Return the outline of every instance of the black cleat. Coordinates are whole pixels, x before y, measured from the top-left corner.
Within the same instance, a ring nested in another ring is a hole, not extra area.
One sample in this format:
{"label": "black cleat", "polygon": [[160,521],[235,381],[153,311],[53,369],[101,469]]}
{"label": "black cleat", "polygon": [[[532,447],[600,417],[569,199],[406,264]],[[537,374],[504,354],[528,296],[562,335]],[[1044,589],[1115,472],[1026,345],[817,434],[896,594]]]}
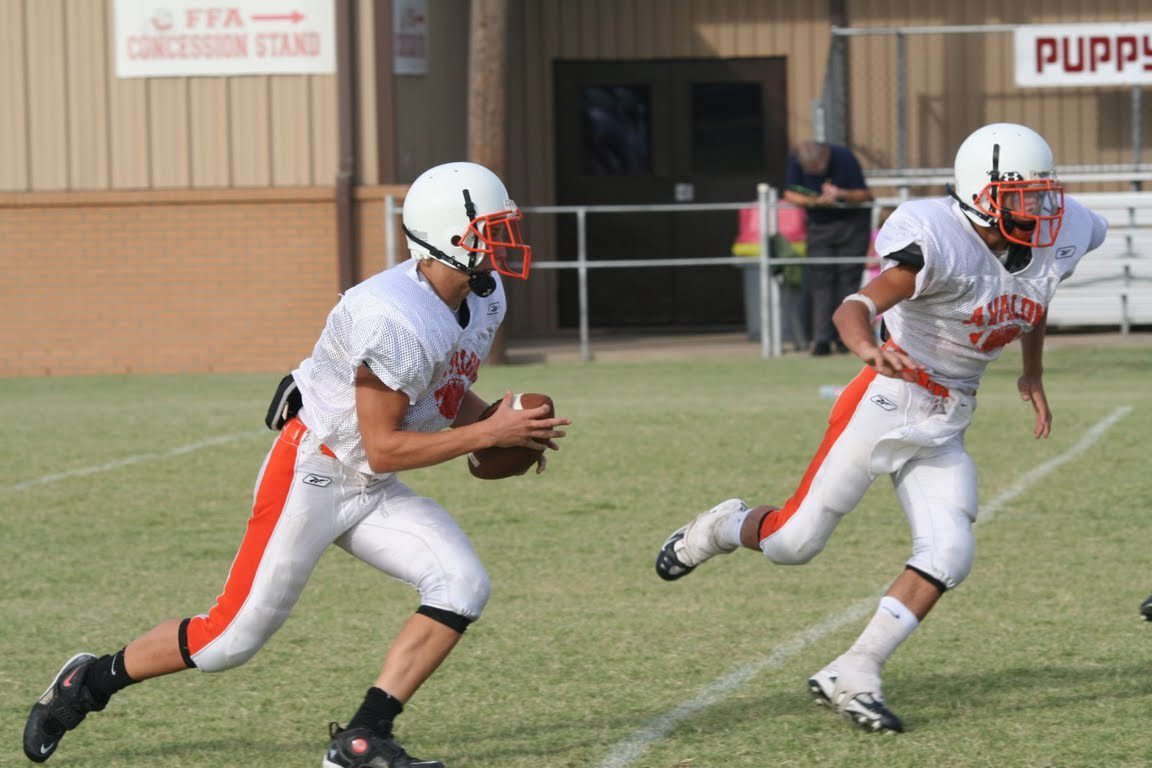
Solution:
{"label": "black cleat", "polygon": [[837,676],[823,669],[808,680],[808,688],[817,704],[828,707],[838,712],[862,730],[871,733],[902,733],[904,729],[902,722],[885,704],[879,693],[860,692],[850,698],[845,694],[836,692]]}
{"label": "black cleat", "polygon": [[424,760],[411,756],[391,737],[383,737],[371,730],[362,728],[350,729],[342,729],[334,722],[329,724],[329,732],[332,740],[322,764],[323,768],[444,768],[444,763],[434,760]]}
{"label": "black cleat", "polygon": [[655,566],[658,576],[665,581],[673,581],[687,575],[693,571],[696,567],[687,565],[677,558],[675,551],[675,545],[684,538],[687,526],[675,532],[666,540],[657,556]]}
{"label": "black cleat", "polygon": [[45,762],[55,751],[64,733],[77,727],[89,712],[102,710],[107,702],[99,703],[84,684],[87,669],[97,657],[88,653],[80,653],[68,660],[60,670],[51,684],[32,707],[27,718],[23,734],[23,745],[26,756],[35,763]]}
{"label": "black cleat", "polygon": [[1141,604],[1141,612],[1144,618],[1149,621],[1152,621],[1152,596],[1150,596]]}

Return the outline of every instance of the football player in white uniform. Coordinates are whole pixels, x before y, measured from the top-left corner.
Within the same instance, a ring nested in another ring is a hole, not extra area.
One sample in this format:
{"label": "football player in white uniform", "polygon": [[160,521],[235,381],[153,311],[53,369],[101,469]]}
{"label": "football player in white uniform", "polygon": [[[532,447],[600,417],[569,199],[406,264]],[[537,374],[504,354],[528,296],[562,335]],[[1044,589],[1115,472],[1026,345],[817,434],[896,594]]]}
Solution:
{"label": "football player in white uniform", "polygon": [[[658,575],[667,580],[680,579],[709,558],[744,547],[760,551],[775,564],[804,564],[821,552],[842,517],[853,509],[877,476],[889,475],[912,530],[912,556],[881,600],[877,611],[851,649],[808,679],[811,694],[869,732],[900,732],[903,723],[885,704],[881,688],[881,667],[945,593],[967,577],[975,555],[972,526],[977,514],[977,476],[962,439],[976,407],[976,390],[983,372],[1009,342],[1021,338],[1024,365],[1017,389],[1034,411],[1033,436],[1047,438],[1053,421],[1041,379],[1046,311],[1056,289],[1086,253],[1102,245],[1107,229],[1106,221],[1065,194],[1055,175],[1051,150],[1042,137],[1025,126],[1000,123],[980,127],[963,142],[955,157],[955,185],[945,197],[904,202],[884,224],[875,242],[884,270],[837,309],[834,319],[842,339],[866,365],[839,397],[831,411],[827,433],[793,496],[781,506],[749,506],[739,499],[726,500],[671,534],[655,562]],[[882,312],[891,338],[878,345],[871,321]]]}
{"label": "football player in white uniform", "polygon": [[252,515],[223,589],[208,613],[167,621],[108,655],[78,654],[67,661],[28,715],[23,745],[28,758],[41,763],[53,754],[62,736],[128,684],[194,667],[209,673],[236,667],[251,658],[287,618],[322,553],[332,544],[419,591],[420,604],[389,648],[379,675],[344,730],[332,722],[325,768],[435,768],[442,763],[411,757],[393,738],[391,725],[405,703],[447,656],[470,623],[478,619],[490,595],[489,577],[468,539],[445,508],[404,485],[395,473],[442,463],[491,446],[528,446],[542,451],[536,472],[544,471],[544,449],[555,449],[568,419],[546,417],[546,407],[524,410],[501,407],[488,419],[476,421],[487,404],[471,390],[505,313],[505,295],[499,275],[527,278],[532,253],[520,236],[521,215],[497,175],[473,163],[450,163],[427,170],[410,187],[403,208],[404,228],[413,258],[348,289],[331,312],[312,353],[282,385],[270,413],[270,425],[280,430],[256,481]]}

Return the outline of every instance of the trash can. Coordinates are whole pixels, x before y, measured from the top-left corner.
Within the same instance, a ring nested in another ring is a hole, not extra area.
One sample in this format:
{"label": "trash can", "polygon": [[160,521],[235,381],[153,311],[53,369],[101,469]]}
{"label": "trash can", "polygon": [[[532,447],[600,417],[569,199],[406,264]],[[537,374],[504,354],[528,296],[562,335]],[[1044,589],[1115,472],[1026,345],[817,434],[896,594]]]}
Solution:
{"label": "trash can", "polygon": [[[802,314],[802,290],[798,287],[789,287],[778,275],[770,278],[777,282],[780,307],[781,339],[786,342],[791,341],[797,351],[803,351],[809,346]],[[747,338],[753,341],[759,341],[761,337],[759,263],[754,262],[738,266],[743,272],[743,291]]]}
{"label": "trash can", "polygon": [[[732,255],[749,257],[749,263],[738,265],[743,273],[743,294],[747,335],[750,340],[760,341],[760,300],[759,279],[760,229],[758,208],[751,207],[740,210],[738,235],[732,249]],[[787,265],[775,269],[771,279],[777,283],[780,302],[781,339],[792,341],[798,351],[808,349],[808,326],[803,317],[805,284],[804,279],[806,268],[802,265]],[[778,233],[772,237],[773,256],[777,258],[802,258],[806,252],[804,238],[806,219],[805,210],[782,202],[777,210]]]}
{"label": "trash can", "polygon": [[[792,342],[797,352],[808,348],[806,326],[803,320],[803,277],[804,267],[800,265],[789,265],[776,268],[776,273],[769,278],[777,283],[780,308],[781,340]],[[761,324],[760,313],[760,266],[758,258],[750,258],[748,263],[739,266],[743,273],[743,294],[747,337],[753,341],[759,341]],[[804,243],[790,244],[784,241],[773,244],[781,247],[782,252],[773,254],[782,258],[802,257],[804,253]],[[734,255],[749,255],[744,248],[733,247]],[[752,256],[759,257],[758,247]]]}

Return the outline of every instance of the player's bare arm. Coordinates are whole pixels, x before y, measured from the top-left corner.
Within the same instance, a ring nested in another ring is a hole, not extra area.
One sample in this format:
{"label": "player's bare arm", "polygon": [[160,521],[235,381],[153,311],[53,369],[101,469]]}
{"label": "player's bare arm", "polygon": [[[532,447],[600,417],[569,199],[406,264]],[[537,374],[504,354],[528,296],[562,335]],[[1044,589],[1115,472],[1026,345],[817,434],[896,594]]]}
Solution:
{"label": "player's bare arm", "polygon": [[1022,336],[1021,341],[1023,356],[1023,372],[1017,383],[1018,389],[1022,400],[1031,402],[1035,413],[1034,434],[1036,439],[1047,438],[1051,432],[1052,416],[1043,386],[1042,380],[1043,366],[1042,362],[1044,338],[1046,333],[1046,311],[1032,331]]}
{"label": "player's bare arm", "polygon": [[846,300],[834,313],[833,320],[842,341],[855,355],[882,375],[914,380],[922,367],[898,349],[883,347],[877,344],[872,327],[873,318],[914,294],[917,269],[904,265],[898,265],[883,272],[861,289],[858,295],[866,300]]}
{"label": "player's bare arm", "polygon": [[481,397],[471,390],[467,390],[462,400],[456,417],[451,426],[454,428],[465,426],[475,423],[488,405]]}
{"label": "player's bare arm", "polygon": [[544,450],[548,445],[535,442],[534,437],[551,441],[566,435],[555,427],[571,423],[567,419],[545,418],[546,407],[520,411],[502,407],[491,418],[456,429],[436,432],[417,432],[405,430],[401,427],[409,405],[408,395],[388,387],[365,365],[361,365],[356,375],[356,401],[357,415],[369,465],[374,472],[383,473],[432,466],[483,448],[498,446],[524,446]]}

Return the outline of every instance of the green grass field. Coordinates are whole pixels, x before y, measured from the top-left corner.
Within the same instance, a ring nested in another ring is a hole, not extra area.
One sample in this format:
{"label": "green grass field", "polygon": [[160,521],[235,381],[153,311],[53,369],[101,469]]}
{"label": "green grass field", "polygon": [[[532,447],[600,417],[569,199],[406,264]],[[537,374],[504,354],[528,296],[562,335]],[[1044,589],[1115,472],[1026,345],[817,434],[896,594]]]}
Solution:
{"label": "green grass field", "polygon": [[[816,560],[801,568],[776,567],[751,551],[719,559],[684,581],[667,585],[653,571],[654,556],[667,533],[724,497],[780,503],[790,494],[819,440],[831,402],[817,397],[819,385],[847,382],[857,368],[847,357],[731,362],[502,366],[483,370],[476,390],[493,399],[504,389],[548,392],[575,423],[546,474],[494,482],[471,479],[463,461],[406,474],[406,482],[452,509],[489,567],[495,590],[485,615],[397,721],[400,739],[414,754],[444,759],[450,768],[956,767],[1145,766],[1152,764],[1152,628],[1136,611],[1152,588],[1149,439],[1152,429],[1152,349],[1120,346],[1049,351],[1046,378],[1056,426],[1049,441],[1033,441],[1031,409],[1014,394],[1020,350],[1011,348],[986,376],[968,444],[980,470],[982,510],[975,567],[969,580],[945,600],[888,664],[884,693],[909,730],[901,736],[867,736],[810,702],[804,680],[852,642],[910,550],[906,524],[886,478],[878,482]],[[112,651],[161,620],[207,611],[221,586],[244,527],[253,481],[271,439],[260,422],[279,373],[260,375],[0,380],[2,612],[0,667],[0,765],[25,765],[19,737],[28,708],[66,658],[79,650]],[[346,721],[371,683],[392,635],[417,605],[415,593],[334,549],[324,557],[289,622],[249,664],[221,675],[185,672],[130,688],[64,740],[50,766],[319,767],[329,720]]]}

